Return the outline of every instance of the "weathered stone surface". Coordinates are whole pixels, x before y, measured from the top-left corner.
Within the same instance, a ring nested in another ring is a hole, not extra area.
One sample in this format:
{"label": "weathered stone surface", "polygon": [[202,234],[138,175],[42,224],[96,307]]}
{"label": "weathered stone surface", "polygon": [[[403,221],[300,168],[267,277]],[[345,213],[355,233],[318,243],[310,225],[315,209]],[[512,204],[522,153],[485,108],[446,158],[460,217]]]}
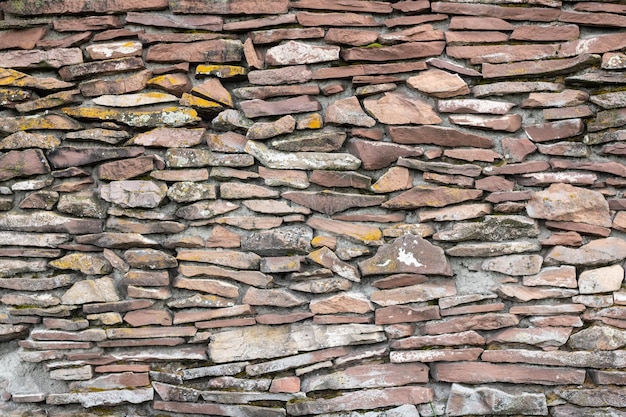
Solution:
{"label": "weathered stone surface", "polygon": [[298,97],[281,100],[277,100],[271,102],[257,99],[241,102],[240,106],[247,118],[254,118],[264,116],[271,116],[298,113],[313,112],[321,109],[321,104],[314,98],[310,96],[298,96]]}
{"label": "weathered stone surface", "polygon": [[409,303],[429,301],[434,299],[456,295],[456,286],[452,281],[436,280],[414,285],[385,290],[376,291],[370,295],[371,300],[375,303],[382,306],[390,306]]}
{"label": "weathered stone surface", "polygon": [[580,369],[539,367],[523,365],[507,365],[471,362],[463,363],[438,363],[431,369],[434,379],[443,382],[454,382],[470,384],[480,384],[494,382],[501,382],[523,384],[555,385],[568,384],[581,384],[585,377],[585,371]]}
{"label": "weathered stone surface", "polygon": [[256,158],[266,167],[276,169],[296,169],[303,170],[316,169],[339,170],[355,170],[360,166],[361,161],[352,155],[340,153],[302,152],[289,153],[272,150],[258,142],[249,140],[245,146],[245,151]]}
{"label": "weathered stone surface", "polygon": [[430,69],[407,79],[407,84],[419,91],[440,98],[447,98],[469,94],[469,88],[462,78],[455,74],[451,74],[445,71],[437,69]]}
{"label": "weathered stone surface", "polygon": [[530,125],[524,126],[524,129],[529,138],[534,142],[542,142],[573,137],[582,134],[584,130],[584,125],[581,119],[568,119],[568,120],[544,123],[535,125]]}
{"label": "weathered stone surface", "polygon": [[481,413],[499,415],[521,414],[534,415],[548,415],[548,410],[546,398],[545,394],[519,393],[510,394],[504,391],[489,387],[479,387],[477,388],[467,387],[454,383],[452,387],[446,406],[446,413],[451,416],[458,416],[473,415],[477,413]]}
{"label": "weathered stone surface", "polygon": [[514,132],[520,129],[522,120],[521,116],[517,114],[508,115],[496,117],[497,116],[478,115],[469,114],[465,115],[453,115],[449,116],[449,120],[453,123],[459,125],[476,127],[484,129],[500,131]]}
{"label": "weathered stone surface", "polygon": [[64,108],[63,112],[72,117],[80,118],[105,120],[112,120],[136,127],[159,127],[163,126],[172,127],[178,127],[197,122],[199,119],[195,110],[182,107],[170,107],[159,110],[133,111],[127,111],[111,109],[102,109],[90,107],[81,107],[79,108]]}
{"label": "weathered stone surface", "polygon": [[612,327],[600,325],[594,325],[594,326],[584,329],[572,335],[568,343],[571,348],[577,350],[584,350],[603,351],[620,349],[622,347],[626,344],[626,331]]}
{"label": "weathered stone surface", "polygon": [[523,216],[486,216],[482,222],[462,223],[457,223],[449,230],[436,233],[433,237],[435,240],[454,241],[476,240],[489,241],[515,240],[524,237],[535,237],[539,235],[539,229],[537,223]]}
{"label": "weathered stone surface", "polygon": [[456,129],[444,127],[433,126],[405,127],[406,126],[398,127],[393,126],[389,128],[389,134],[394,142],[404,144],[429,144],[452,147],[469,146],[481,148],[492,148],[493,144],[492,139],[485,137],[460,131]]}
{"label": "weathered stone surface", "polygon": [[353,96],[348,98],[335,101],[327,107],[325,115],[325,123],[342,124],[347,124],[366,127],[371,127],[375,125],[376,121],[364,112],[357,98]]}
{"label": "weathered stone surface", "polygon": [[331,191],[312,192],[289,191],[282,193],[281,197],[317,211],[330,215],[346,210],[350,208],[374,206],[381,204],[385,199],[385,197],[379,196],[370,196],[358,194],[351,194],[339,193]]}
{"label": "weathered stone surface", "polygon": [[466,243],[458,244],[453,247],[446,249],[446,254],[450,256],[463,257],[487,257],[539,251],[541,247],[540,243],[526,242],[496,242],[474,243]]}
{"label": "weathered stone surface", "polygon": [[38,130],[78,130],[82,128],[82,125],[70,118],[63,115],[53,114],[43,114],[39,115],[10,117],[4,117],[0,118],[0,131],[11,133],[19,131]]}
{"label": "weathered stone surface", "polygon": [[367,140],[357,139],[352,139],[348,140],[347,147],[348,150],[362,161],[362,167],[367,170],[375,170],[387,167],[402,157],[419,156],[423,155],[423,149],[418,147],[393,144],[385,142],[375,142]]}
{"label": "weathered stone surface", "polygon": [[99,392],[89,392],[49,394],[45,401],[49,404],[62,405],[76,403],[80,403],[82,406],[87,408],[99,406],[112,406],[125,403],[139,404],[148,401],[152,401],[154,394],[153,388],[139,388],[137,389],[113,390],[107,390]]}
{"label": "weathered stone surface", "polygon": [[[243,328],[221,332],[212,336],[209,346],[209,354],[212,360],[217,363],[230,362],[234,360],[245,360],[257,358],[269,358],[282,356],[293,355],[301,351],[309,351],[366,342],[375,343],[385,339],[381,326],[352,324],[346,325],[322,326],[299,324],[279,326],[259,326]],[[235,345],[242,339],[249,341],[246,347]],[[267,344],[267,337],[271,337],[277,344]]]}
{"label": "weathered stone surface", "polygon": [[77,253],[71,253],[66,255],[61,258],[49,262],[49,265],[57,269],[66,270],[66,269],[78,271],[88,275],[103,275],[111,272],[111,264],[102,256],[97,254],[81,253],[75,252]]}
{"label": "weathered stone surface", "polygon": [[449,276],[452,274],[451,268],[441,248],[436,247],[420,237],[414,236],[407,236],[397,239],[391,244],[381,246],[375,256],[358,264],[363,275],[370,275],[388,273],[416,273],[446,275]]}
{"label": "weathered stone surface", "polygon": [[539,255],[508,255],[485,260],[482,265],[482,269],[488,271],[501,272],[499,273],[516,276],[537,274],[540,270],[544,259]]}
{"label": "weathered stone surface", "polygon": [[74,147],[58,147],[47,152],[47,158],[52,164],[54,168],[65,168],[91,164],[107,160],[114,159],[129,158],[138,156],[144,153],[143,147],[126,147],[128,148],[104,147],[78,148]]}
{"label": "weathered stone surface", "polygon": [[79,87],[83,96],[88,97],[98,96],[104,94],[120,94],[129,93],[141,90],[144,88],[151,77],[151,72],[146,70],[124,77],[120,77],[115,80],[105,80],[101,79],[89,80],[81,82]]}
{"label": "weathered stone surface", "polygon": [[403,59],[421,58],[440,55],[445,47],[445,42],[439,41],[434,41],[430,42],[408,42],[392,46],[385,46],[377,48],[350,48],[342,51],[341,57],[346,61],[370,61],[381,62],[398,60]]}
{"label": "weathered stone surface", "polygon": [[163,63],[172,62],[215,62],[224,63],[241,61],[243,48],[240,40],[222,39],[204,41],[187,43],[181,43],[157,44],[150,47],[146,54],[146,61]]}
{"label": "weathered stone surface", "polygon": [[169,4],[171,9],[174,13],[195,13],[218,14],[282,14],[287,12],[287,1],[283,0],[271,0],[266,3],[259,5],[252,1],[248,0],[237,0],[225,2],[212,0],[199,4],[192,0],[183,0],[178,2]]}
{"label": "weathered stone surface", "polygon": [[596,55],[583,54],[573,58],[531,61],[522,61],[517,63],[503,64],[495,64],[485,63],[482,67],[484,79],[496,78],[513,77],[521,73],[528,75],[540,75],[547,76],[574,72],[582,68],[588,67],[599,62],[600,58]]}
{"label": "weathered stone surface", "polygon": [[470,63],[475,64],[482,64],[489,63],[489,65],[516,62],[529,62],[533,59],[552,58],[556,57],[558,49],[558,44],[548,44],[536,45],[491,45],[449,46],[447,49],[448,54],[455,58],[461,58],[470,59]]}
{"label": "weathered stone surface", "polygon": [[105,200],[126,208],[140,207],[151,208],[157,207],[161,203],[165,197],[167,192],[167,187],[164,183],[160,183],[151,181],[135,180],[130,180],[126,181],[114,181],[108,184],[102,185],[100,196]]}
{"label": "weathered stone surface", "polygon": [[469,177],[478,177],[482,173],[482,169],[479,165],[465,164],[453,164],[442,162],[426,162],[414,159],[409,159],[400,157],[397,161],[398,165],[426,172],[434,172],[444,174],[468,176]]}
{"label": "weathered stone surface", "polygon": [[330,399],[320,399],[291,403],[287,404],[287,410],[291,415],[300,416],[311,414],[317,414],[325,412],[336,412],[363,409],[371,409],[406,404],[416,404],[427,403],[435,397],[432,388],[416,387],[400,387],[351,392],[352,393],[345,393],[337,397]]}
{"label": "weathered stone surface", "polygon": [[392,209],[413,209],[423,207],[442,207],[453,204],[476,199],[482,195],[482,190],[470,190],[458,188],[446,187],[424,186],[417,186],[381,204],[382,207]]}
{"label": "weathered stone surface", "polygon": [[338,60],[340,48],[333,46],[317,46],[295,41],[289,41],[280,45],[268,49],[266,53],[266,62],[270,65],[293,65],[308,64]]}
{"label": "weathered stone surface", "polygon": [[568,288],[577,288],[578,286],[576,279],[576,270],[574,266],[567,266],[555,267],[550,267],[542,269],[538,274],[530,276],[525,276],[522,283],[526,286],[541,286],[545,285]]}
{"label": "weathered stone surface", "polygon": [[382,98],[378,99],[370,98],[364,100],[364,106],[367,112],[374,116],[381,123],[394,125],[399,124],[439,124],[442,120],[434,111],[430,105],[418,99],[410,97],[403,93],[391,92],[393,93],[385,93]]}
{"label": "weathered stone surface", "polygon": [[4,52],[0,52],[0,60],[5,63],[5,66],[11,68],[59,68],[65,65],[77,65],[83,63],[82,51],[78,48],[56,48],[45,51],[41,50],[24,51],[20,50]]}
{"label": "weathered stone surface", "polygon": [[541,191],[534,193],[527,206],[528,215],[532,218],[542,218],[551,220],[580,222],[605,227],[610,227],[611,223],[609,216],[609,208],[604,196],[598,192],[584,189],[567,184],[553,184],[545,191]]}
{"label": "weathered stone surface", "polygon": [[[167,74],[154,77],[148,76],[146,80],[141,79],[145,87],[145,84],[167,91],[177,96],[181,96],[185,93],[189,92],[192,88],[192,82],[186,74],[178,73]],[[93,87],[100,87],[98,85]],[[140,87],[141,90],[144,87]],[[115,94],[113,91],[111,94]],[[97,95],[96,93],[91,95]]]}
{"label": "weathered stone surface", "polygon": [[619,290],[624,279],[624,269],[619,265],[612,265],[612,266],[583,271],[579,277],[578,284],[579,290],[581,294],[591,294],[607,292],[611,292]]}

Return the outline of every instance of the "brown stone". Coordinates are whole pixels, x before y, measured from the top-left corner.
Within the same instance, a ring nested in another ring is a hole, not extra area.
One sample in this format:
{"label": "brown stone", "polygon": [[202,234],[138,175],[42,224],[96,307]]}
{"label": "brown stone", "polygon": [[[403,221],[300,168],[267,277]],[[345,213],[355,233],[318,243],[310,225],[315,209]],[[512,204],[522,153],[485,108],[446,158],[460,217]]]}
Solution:
{"label": "brown stone", "polygon": [[510,20],[525,20],[547,22],[551,22],[558,19],[559,11],[551,8],[533,8],[527,11],[514,10],[510,10],[510,8],[497,5],[484,4],[446,3],[438,3],[432,5],[432,12],[478,16],[492,18],[498,18]]}
{"label": "brown stone", "polygon": [[431,369],[434,380],[444,382],[456,382],[470,384],[479,384],[495,382],[501,382],[519,384],[559,385],[566,384],[581,384],[585,377],[585,370],[566,368],[554,368],[523,365],[508,365],[465,362],[467,363],[437,363]]}
{"label": "brown stone", "polygon": [[494,17],[483,17],[485,16],[477,17],[453,16],[450,22],[449,29],[454,30],[495,30],[512,31],[515,27],[505,20]]}
{"label": "brown stone", "polygon": [[391,61],[403,59],[422,58],[430,56],[436,56],[440,55],[445,47],[445,42],[437,41],[432,42],[409,42],[397,45],[377,48],[352,48],[342,51],[342,58],[347,61],[374,61],[378,62],[385,61]]}
{"label": "brown stone", "polygon": [[538,172],[545,171],[550,169],[550,164],[546,161],[530,161],[528,162],[519,163],[513,164],[506,164],[499,167],[490,166],[483,168],[483,173],[486,175],[506,175],[523,174],[531,172]]}
{"label": "brown stone", "polygon": [[482,194],[482,190],[467,190],[458,188],[430,186],[417,186],[381,204],[382,208],[396,209],[413,209],[423,207],[441,207],[479,198]]}
{"label": "brown stone", "polygon": [[509,38],[508,34],[494,31],[449,31],[444,34],[448,45],[459,45],[477,43],[496,43],[507,42]]}
{"label": "brown stone", "polygon": [[416,349],[427,346],[448,346],[471,345],[485,345],[485,340],[481,335],[474,331],[467,331],[459,333],[438,335],[414,336],[399,340],[394,340],[390,342],[390,347],[394,349]]}
{"label": "brown stone", "polygon": [[367,115],[363,110],[357,98],[353,96],[348,98],[335,101],[327,107],[325,118],[325,123],[342,124],[348,124],[367,127],[371,127],[375,125],[375,120]]}
{"label": "brown stone", "polygon": [[419,126],[415,127],[403,126],[393,126],[389,128],[389,134],[394,142],[404,144],[429,144],[452,147],[471,146],[481,148],[493,148],[493,143],[490,138],[464,132],[452,128],[433,126]]}
{"label": "brown stone", "polygon": [[11,49],[15,48],[20,49],[33,49],[39,40],[43,38],[49,30],[46,26],[37,27],[28,29],[22,29],[2,31],[0,38],[3,38],[0,42],[0,49]]}
{"label": "brown stone", "polygon": [[590,106],[586,105],[582,105],[578,106],[559,108],[552,108],[542,110],[544,120],[559,120],[573,118],[586,118],[590,117],[594,115],[594,111]]}
{"label": "brown stone", "polygon": [[325,42],[332,44],[341,44],[355,46],[362,46],[367,45],[376,41],[379,35],[376,31],[361,30],[355,29],[329,28],[324,37]]}
{"label": "brown stone", "polygon": [[420,156],[424,153],[421,148],[417,147],[402,145],[392,144],[384,142],[374,142],[366,140],[356,139],[352,139],[348,141],[347,148],[351,153],[355,155],[361,160],[363,169],[370,170],[375,170],[387,167],[396,161],[401,157]]}
{"label": "brown stone", "polygon": [[611,33],[590,37],[586,37],[583,39],[571,40],[573,41],[563,43],[559,51],[559,56],[569,57],[584,53],[594,53],[599,54],[623,49],[626,40],[626,36],[622,33]]}
{"label": "brown stone", "polygon": [[281,197],[317,211],[330,215],[355,207],[367,207],[381,204],[386,199],[381,196],[370,196],[354,194],[337,193],[332,191],[314,192],[309,192],[289,191],[282,193]]}
{"label": "brown stone", "polygon": [[421,25],[426,23],[447,20],[448,16],[444,14],[424,14],[426,15],[404,16],[394,18],[386,19],[384,23],[386,27],[391,28],[399,26],[414,26]]}
{"label": "brown stone", "polygon": [[397,162],[397,165],[425,172],[435,172],[443,174],[460,175],[470,177],[478,177],[482,173],[482,169],[480,166],[471,164],[453,164],[442,162],[426,162],[415,159],[412,159],[400,157]]}
{"label": "brown stone", "polygon": [[[544,218],[550,220],[580,222],[605,227],[610,227],[611,223],[608,210],[608,204],[603,196],[598,192],[589,190],[585,190],[568,184],[553,184],[545,191],[541,191],[534,194],[527,207],[529,216],[535,218]],[[564,200],[567,200],[567,204],[563,205]]]}
{"label": "brown stone", "polygon": [[581,119],[570,119],[562,121],[551,122],[534,125],[530,125],[524,126],[524,130],[530,139],[535,142],[542,142],[573,137],[582,134],[584,130],[584,125]]}
{"label": "brown stone", "polygon": [[466,115],[453,115],[449,116],[449,120],[454,124],[465,126],[471,126],[491,130],[513,132],[517,131],[521,126],[522,120],[521,116],[517,114],[507,115],[496,117],[497,116],[477,115],[468,114]]}
{"label": "brown stone", "polygon": [[359,409],[374,409],[380,407],[386,407],[404,404],[416,404],[427,403],[435,397],[432,388],[427,388],[414,386],[412,387],[398,387],[382,389],[375,389],[363,391],[348,392],[331,399],[320,399],[297,402],[287,404],[287,410],[290,415],[299,416],[329,412],[349,411]]}
{"label": "brown stone", "polygon": [[264,116],[269,116],[308,112],[317,111],[321,109],[321,104],[314,98],[310,96],[298,96],[298,97],[270,102],[256,99],[242,102],[240,104],[241,108],[247,117],[252,118]]}
{"label": "brown stone", "polygon": [[126,18],[126,22],[149,26],[166,27],[188,29],[195,29],[220,32],[222,28],[222,19],[216,16],[207,15],[203,16],[169,16],[165,17],[149,13],[128,12]]}
{"label": "brown stone", "polygon": [[367,112],[371,114],[381,123],[394,125],[401,124],[438,124],[442,121],[429,104],[401,93],[385,93],[382,98],[378,99],[370,98],[364,100],[364,106]]}
{"label": "brown stone", "polygon": [[593,65],[599,61],[599,56],[595,55],[583,54],[573,58],[531,61],[524,61],[516,63],[506,64],[494,64],[486,63],[482,65],[483,73],[483,77],[487,79],[519,76],[520,72],[526,75],[539,75],[548,76],[574,72],[580,69]]}
{"label": "brown stone", "polygon": [[449,73],[438,69],[430,69],[407,79],[407,84],[421,92],[440,98],[447,98],[462,95],[469,94],[469,87],[458,75]]}
{"label": "brown stone", "polygon": [[517,82],[511,81],[505,81],[479,85],[472,87],[472,94],[476,97],[482,97],[494,95],[499,96],[510,94],[540,91],[549,91],[556,92],[561,91],[564,87],[562,84],[550,82],[535,82],[521,81]]}
{"label": "brown stone", "polygon": [[146,56],[146,61],[151,62],[181,62],[185,61],[190,62],[217,62],[221,63],[232,62],[238,62],[241,60],[243,47],[240,41],[220,39],[188,43],[180,43],[158,44],[151,46],[148,50]]}
{"label": "brown stone", "polygon": [[530,93],[528,98],[522,102],[521,107],[525,108],[546,107],[561,107],[576,106],[585,103],[589,98],[589,94],[583,91],[577,90],[563,90],[562,92],[556,93]]}
{"label": "brown stone", "polygon": [[271,0],[266,3],[259,5],[250,0],[230,0],[226,2],[213,0],[206,1],[200,4],[192,0],[182,0],[170,5],[171,9],[173,13],[195,13],[218,14],[282,14],[287,12],[287,0]]}
{"label": "brown stone", "polygon": [[298,12],[297,17],[298,23],[303,26],[330,26],[347,27],[360,26],[364,27],[381,26],[381,24],[376,21],[373,16],[359,14],[357,13],[324,13]]}
{"label": "brown stone", "polygon": [[293,66],[275,69],[266,70],[250,71],[248,74],[248,78],[251,84],[265,85],[295,84],[310,81],[312,75],[311,71],[305,65],[296,65],[298,66]]}
{"label": "brown stone", "polygon": [[496,45],[464,46],[451,46],[446,49],[451,57],[461,59],[470,59],[471,64],[499,64],[523,61],[525,62],[533,59],[552,58],[556,57],[558,46],[557,44],[546,44],[544,45]]}
{"label": "brown stone", "polygon": [[352,65],[340,67],[333,67],[316,69],[312,74],[313,79],[318,80],[353,77],[382,74],[393,74],[425,70],[427,67],[424,62],[398,62],[400,63],[376,64],[368,64]]}
{"label": "brown stone", "polygon": [[375,323],[382,325],[401,323],[406,323],[417,322],[440,319],[439,307],[435,306],[420,307],[400,306],[388,306],[390,307],[377,308],[375,314]]}
{"label": "brown stone", "polygon": [[557,41],[566,41],[579,39],[579,27],[575,25],[543,26],[544,25],[530,25],[526,26],[516,26],[511,35],[511,40],[528,41],[548,41],[552,42]]}

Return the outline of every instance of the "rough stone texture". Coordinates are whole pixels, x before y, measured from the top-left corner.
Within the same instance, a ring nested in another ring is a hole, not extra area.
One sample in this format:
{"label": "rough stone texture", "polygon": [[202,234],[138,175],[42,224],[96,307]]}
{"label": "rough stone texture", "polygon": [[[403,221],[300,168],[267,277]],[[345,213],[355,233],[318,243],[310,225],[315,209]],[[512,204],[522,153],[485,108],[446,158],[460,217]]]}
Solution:
{"label": "rough stone texture", "polygon": [[303,0],[73,0],[33,1],[5,0],[0,11],[0,163],[0,416],[183,415],[369,417],[484,415],[616,416],[624,414],[626,297],[624,289],[626,153],[625,6],[619,2],[536,0],[427,1]]}

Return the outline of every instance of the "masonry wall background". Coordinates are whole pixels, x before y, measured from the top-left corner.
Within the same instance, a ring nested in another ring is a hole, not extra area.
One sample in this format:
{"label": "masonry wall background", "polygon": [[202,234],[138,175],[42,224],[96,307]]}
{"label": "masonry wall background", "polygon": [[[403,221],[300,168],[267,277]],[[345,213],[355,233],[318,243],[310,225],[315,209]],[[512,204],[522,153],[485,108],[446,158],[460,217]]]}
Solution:
{"label": "masonry wall background", "polygon": [[626,416],[626,290],[622,287],[626,254],[626,165],[623,160],[626,118],[626,5],[616,2],[537,0],[436,1],[288,0],[8,0],[0,1],[0,353],[0,416],[304,416],[397,417],[485,415]]}

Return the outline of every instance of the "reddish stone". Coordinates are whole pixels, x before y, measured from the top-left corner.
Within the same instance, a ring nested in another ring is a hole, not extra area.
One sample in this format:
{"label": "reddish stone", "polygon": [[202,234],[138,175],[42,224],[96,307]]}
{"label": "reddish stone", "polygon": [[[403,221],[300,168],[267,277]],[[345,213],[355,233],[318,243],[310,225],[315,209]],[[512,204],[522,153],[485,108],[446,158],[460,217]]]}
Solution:
{"label": "reddish stone", "polygon": [[259,4],[252,0],[231,0],[225,1],[215,0],[203,1],[202,3],[192,0],[180,0],[170,5],[172,13],[195,13],[218,14],[282,14],[287,13],[288,5],[287,0],[269,0],[263,4]]}
{"label": "reddish stone", "polygon": [[488,79],[492,78],[515,77],[522,73],[530,76],[535,75],[539,75],[546,76],[574,72],[583,68],[591,66],[598,62],[599,57],[593,55],[583,54],[573,58],[531,61],[523,61],[518,63],[504,64],[494,64],[486,63],[482,65],[483,74],[483,78]]}
{"label": "reddish stone", "polygon": [[308,192],[291,191],[282,193],[281,197],[317,211],[330,215],[355,207],[367,207],[381,204],[385,199],[385,197],[379,196],[367,196],[363,195],[338,193],[330,191],[316,192]]}
{"label": "reddish stone", "polygon": [[0,49],[11,49],[15,48],[20,49],[33,49],[37,43],[39,41],[48,33],[48,27],[42,26],[33,28],[14,30],[2,31],[0,38]]}
{"label": "reddish stone", "polygon": [[447,48],[447,52],[451,57],[461,59],[469,59],[472,64],[500,64],[521,61],[527,61],[535,59],[550,58],[556,57],[558,49],[558,44],[547,44],[543,45],[501,45],[457,46],[451,46]]}
{"label": "reddish stone", "polygon": [[390,347],[393,349],[417,349],[428,346],[448,346],[471,345],[485,345],[485,340],[481,335],[474,331],[467,331],[459,333],[438,335],[418,336],[414,336],[399,340],[394,340],[390,342]]}
{"label": "reddish stone", "polygon": [[622,16],[610,13],[592,13],[569,11],[563,11],[559,16],[558,21],[592,26],[611,27],[611,26],[618,27],[623,27],[626,23],[626,16]]}
{"label": "reddish stone", "polygon": [[244,101],[240,103],[241,108],[247,117],[252,118],[264,116],[269,116],[318,111],[321,109],[321,104],[314,98],[310,96],[300,96],[294,98],[275,101],[254,100]]}
{"label": "reddish stone", "polygon": [[191,29],[195,29],[220,32],[222,28],[222,18],[210,15],[188,16],[183,16],[175,15],[166,17],[150,13],[145,13],[129,12],[126,16],[126,22],[147,26],[169,27],[174,28]]}
{"label": "reddish stone", "polygon": [[443,207],[448,205],[479,198],[482,194],[482,190],[467,190],[449,187],[417,186],[412,189],[392,198],[381,205],[383,208],[398,209],[413,209],[421,207]]}
{"label": "reddish stone", "polygon": [[412,159],[400,157],[397,163],[400,166],[406,167],[417,170],[427,172],[435,172],[444,174],[461,175],[469,177],[479,177],[483,169],[480,166],[472,164],[453,164],[442,162],[426,162],[415,159]]}
{"label": "reddish stone", "polygon": [[505,33],[493,31],[447,31],[445,34],[447,45],[459,45],[475,43],[496,43],[507,42],[509,38],[509,35]]}
{"label": "reddish stone", "polygon": [[241,61],[242,55],[242,45],[239,41],[220,39],[188,43],[179,43],[159,44],[151,46],[148,50],[146,56],[146,61],[155,62],[179,62],[183,61],[192,62],[217,62],[221,63],[230,62],[237,62]]}
{"label": "reddish stone", "polygon": [[316,69],[312,75],[313,79],[318,80],[353,77],[360,76],[382,74],[390,74],[401,73],[425,70],[427,67],[424,62],[401,62],[399,63],[376,64],[348,65],[350,66],[324,68]]}
{"label": "reddish stone", "polygon": [[584,125],[581,119],[569,119],[564,121],[551,122],[534,125],[528,125],[524,127],[526,133],[533,142],[542,142],[566,138],[576,136],[582,134],[584,130]]}
{"label": "reddish stone", "polygon": [[167,8],[168,4],[166,0],[147,0],[139,2],[132,0],[100,1],[94,2],[83,0],[71,0],[58,3],[34,4],[24,4],[18,0],[13,0],[3,4],[3,10],[8,13],[28,16],[33,15],[37,16],[51,14],[100,13],[115,13],[133,10],[157,10]]}
{"label": "reddish stone", "polygon": [[324,37],[325,43],[336,44],[344,44],[354,46],[360,46],[367,45],[376,41],[379,35],[377,31],[372,31],[353,29],[330,28]]}
{"label": "reddish stone", "polygon": [[365,15],[354,13],[325,13],[297,12],[297,20],[300,25],[305,26],[315,26],[313,27],[324,26],[353,27],[372,27],[381,26],[373,16]]}
{"label": "reddish stone", "polygon": [[416,322],[440,319],[439,308],[438,306],[419,307],[399,306],[390,306],[388,307],[378,308],[375,312],[375,323],[380,325],[400,323],[405,323]]}
{"label": "reddish stone", "polygon": [[400,44],[396,46],[392,46],[377,48],[353,48],[342,51],[342,58],[347,61],[391,61],[403,59],[421,58],[431,56],[436,56],[440,55],[445,47],[445,42],[436,41],[432,42],[411,42]]}
{"label": "reddish stone", "polygon": [[493,17],[476,17],[452,16],[449,26],[449,30],[497,30],[512,31],[515,27],[505,20]]}
{"label": "reddish stone", "polygon": [[91,17],[63,19],[58,19],[53,21],[53,27],[55,31],[60,32],[92,31],[113,28],[120,28],[123,24],[123,20],[117,16],[89,16]]}
{"label": "reddish stone", "polygon": [[50,167],[47,162],[42,151],[38,149],[30,149],[23,151],[10,151],[4,154],[0,158],[0,180],[6,180],[17,177],[25,177],[40,174],[45,174],[50,172]]}
{"label": "reddish stone", "polygon": [[552,385],[572,384],[577,385],[582,384],[585,378],[585,371],[571,368],[555,368],[520,365],[504,365],[484,363],[470,362],[466,363],[443,363],[435,364],[431,369],[434,380],[442,382],[456,382],[470,384],[479,384],[495,382],[501,382],[519,384],[529,384]]}
{"label": "reddish stone", "polygon": [[[291,25],[297,22],[296,16],[292,14],[283,14],[276,16],[272,16],[236,21],[226,23],[222,26],[224,31],[237,31],[255,29],[271,26],[286,25]],[[252,45],[252,41],[250,38],[250,45]]]}
{"label": "reddish stone", "polygon": [[575,40],[561,44],[561,48],[558,52],[559,56],[567,57],[574,56],[585,53],[590,53],[599,54],[607,52],[620,50],[626,47],[626,34],[620,32],[614,33],[606,34]]}
{"label": "reddish stone", "polygon": [[390,28],[398,26],[415,26],[430,22],[434,22],[438,21],[447,20],[448,16],[444,14],[427,14],[423,15],[409,16],[404,16],[395,18],[387,19],[384,23],[386,27]]}
{"label": "reddish stone", "polygon": [[575,40],[579,38],[579,29],[577,25],[542,26],[540,25],[529,25],[525,26],[516,26],[511,35],[511,40],[522,41],[550,41],[548,42]]}
{"label": "reddish stone", "polygon": [[309,180],[310,182],[326,187],[350,187],[358,189],[368,189],[371,185],[371,178],[367,176],[353,172],[339,172],[320,170],[314,170],[310,175]]}
{"label": "reddish stone", "polygon": [[432,3],[431,8],[433,12],[452,14],[456,14],[487,17],[493,17],[510,20],[523,20],[549,22],[557,20],[560,13],[560,9],[546,8],[531,8],[527,10],[517,10],[517,8],[506,7],[495,5],[481,4],[449,3],[438,3]]}
{"label": "reddish stone", "polygon": [[303,28],[305,29],[296,28],[294,29],[273,29],[261,31],[255,31],[250,33],[250,39],[256,44],[264,44],[277,43],[282,40],[301,39],[315,39],[324,37],[324,30],[321,28]]}
{"label": "reddish stone", "polygon": [[361,409],[365,410],[405,404],[416,404],[427,403],[435,398],[432,388],[427,388],[415,386],[410,387],[397,387],[382,389],[376,389],[344,393],[331,399],[320,398],[320,399],[297,402],[287,404],[287,411],[290,415],[299,416],[329,412],[347,411]]}
{"label": "reddish stone", "polygon": [[151,71],[145,70],[130,76],[113,80],[89,80],[81,83],[79,87],[83,96],[90,97],[106,94],[123,94],[142,90],[146,85],[151,76]]}
{"label": "reddish stone", "polygon": [[442,146],[454,147],[469,146],[481,148],[493,148],[493,141],[489,138],[469,133],[463,132],[453,128],[430,126],[419,126],[415,127],[409,126],[392,126],[388,128],[389,134],[394,142],[404,144],[430,144]]}

